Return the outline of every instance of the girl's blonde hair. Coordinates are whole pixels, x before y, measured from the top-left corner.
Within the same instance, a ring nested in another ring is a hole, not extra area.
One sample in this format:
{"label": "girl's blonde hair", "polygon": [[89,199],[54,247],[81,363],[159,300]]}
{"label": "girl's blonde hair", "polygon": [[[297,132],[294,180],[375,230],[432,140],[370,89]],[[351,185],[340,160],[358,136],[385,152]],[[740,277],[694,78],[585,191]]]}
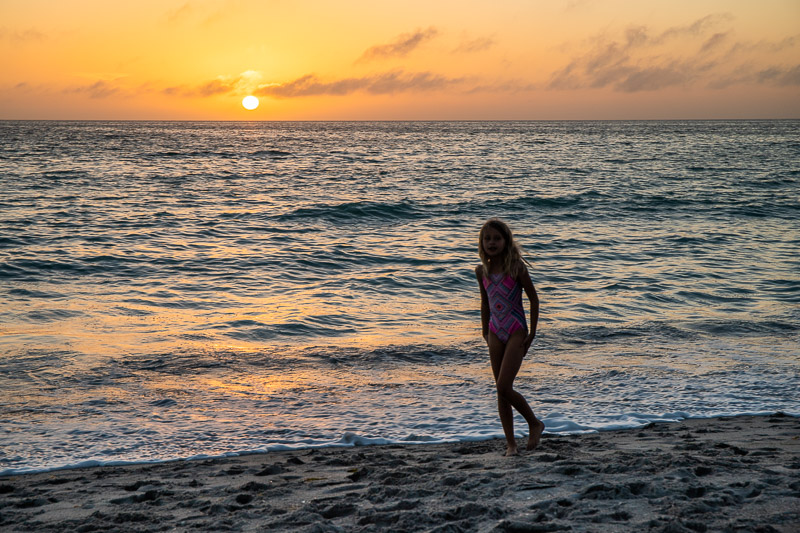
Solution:
{"label": "girl's blonde hair", "polygon": [[498,260],[502,263],[502,272],[515,278],[519,274],[523,261],[527,263],[522,256],[522,250],[515,240],[511,230],[507,224],[498,218],[491,218],[482,227],[479,234],[479,254],[483,267],[484,275],[488,275],[490,271],[490,259],[487,257],[483,247],[483,240],[486,230],[490,228],[494,229],[502,235],[505,241],[505,248]]}

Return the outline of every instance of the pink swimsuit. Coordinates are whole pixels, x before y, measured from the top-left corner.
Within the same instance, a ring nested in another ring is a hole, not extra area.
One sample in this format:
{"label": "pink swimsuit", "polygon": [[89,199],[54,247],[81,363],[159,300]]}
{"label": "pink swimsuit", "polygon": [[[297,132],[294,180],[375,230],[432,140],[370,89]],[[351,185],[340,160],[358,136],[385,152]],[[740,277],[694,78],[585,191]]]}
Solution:
{"label": "pink swimsuit", "polygon": [[522,287],[511,275],[502,274],[484,275],[482,280],[488,296],[490,311],[490,319],[489,328],[498,338],[501,342],[506,343],[515,331],[522,329],[527,333],[527,325],[524,310],[522,304]]}

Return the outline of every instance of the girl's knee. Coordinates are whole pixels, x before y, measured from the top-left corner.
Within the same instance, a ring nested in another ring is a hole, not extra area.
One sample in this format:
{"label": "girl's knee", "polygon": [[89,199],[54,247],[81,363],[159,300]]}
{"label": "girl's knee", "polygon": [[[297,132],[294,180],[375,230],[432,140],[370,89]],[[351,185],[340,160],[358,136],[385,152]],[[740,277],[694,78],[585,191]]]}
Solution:
{"label": "girl's knee", "polygon": [[510,399],[514,391],[512,385],[501,382],[498,382],[496,388],[498,397],[506,400]]}

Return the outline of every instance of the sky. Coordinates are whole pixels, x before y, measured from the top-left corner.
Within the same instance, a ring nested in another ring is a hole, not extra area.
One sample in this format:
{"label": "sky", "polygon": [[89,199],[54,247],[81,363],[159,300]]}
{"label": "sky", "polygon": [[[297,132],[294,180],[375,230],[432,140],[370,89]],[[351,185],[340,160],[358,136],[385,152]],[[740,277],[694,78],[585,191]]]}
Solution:
{"label": "sky", "polygon": [[[800,0],[407,0],[400,2],[385,0],[139,0],[130,3],[101,0],[0,0],[0,119],[137,120],[583,120],[800,118]],[[242,98],[255,95],[261,104],[253,111],[242,107]]]}

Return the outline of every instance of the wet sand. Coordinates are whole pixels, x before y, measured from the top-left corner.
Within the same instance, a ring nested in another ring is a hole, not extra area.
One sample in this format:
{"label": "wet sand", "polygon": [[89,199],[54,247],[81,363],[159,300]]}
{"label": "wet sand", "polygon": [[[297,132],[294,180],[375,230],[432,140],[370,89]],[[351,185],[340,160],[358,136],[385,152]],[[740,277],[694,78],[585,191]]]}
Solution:
{"label": "wet sand", "polygon": [[688,532],[721,531],[800,532],[800,418],[779,415],[692,420],[669,424],[653,424],[641,429],[568,436],[544,435],[538,449],[512,458],[503,457],[504,441],[425,445],[396,445],[290,451],[211,460],[177,461],[157,464],[75,469],[0,478],[0,531],[237,531],[434,531],[438,532],[643,531]]}

